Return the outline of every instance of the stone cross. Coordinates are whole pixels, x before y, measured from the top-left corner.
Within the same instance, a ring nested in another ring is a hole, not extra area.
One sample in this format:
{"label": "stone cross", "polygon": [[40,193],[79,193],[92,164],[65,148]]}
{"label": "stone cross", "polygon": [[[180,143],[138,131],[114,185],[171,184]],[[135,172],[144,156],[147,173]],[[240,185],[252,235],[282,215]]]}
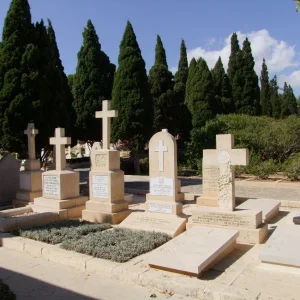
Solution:
{"label": "stone cross", "polygon": [[234,145],[234,135],[229,134],[216,135],[216,150],[203,150],[203,165],[209,165],[218,167],[218,177],[213,179],[219,181],[217,182],[218,188],[218,205],[221,209],[228,210],[234,210],[235,206],[235,187],[234,166],[239,165],[248,165],[249,161],[249,154],[248,149],[233,149]]}
{"label": "stone cross", "polygon": [[163,172],[164,170],[164,152],[167,152],[168,151],[168,147],[163,145],[163,140],[159,140],[159,145],[155,147],[154,151],[157,152],[159,152],[159,171]]}
{"label": "stone cross", "polygon": [[56,170],[59,171],[64,170],[66,165],[65,150],[65,145],[67,144],[71,144],[71,138],[69,137],[65,137],[65,129],[63,128],[56,128],[55,131],[55,137],[50,138],[50,143],[51,145],[55,145],[55,152]]}
{"label": "stone cross", "polygon": [[101,111],[97,111],[96,114],[96,118],[102,118],[103,120],[102,133],[102,145],[103,145],[102,149],[110,149],[110,145],[111,125],[111,118],[117,117],[118,115],[118,111],[114,110],[110,110],[111,106],[111,100],[103,100],[102,103],[103,110]]}
{"label": "stone cross", "polygon": [[24,132],[25,136],[26,134],[28,138],[28,155],[30,160],[32,160],[36,159],[35,144],[35,135],[39,133],[39,131],[38,130],[34,128],[34,123],[28,123],[27,129]]}

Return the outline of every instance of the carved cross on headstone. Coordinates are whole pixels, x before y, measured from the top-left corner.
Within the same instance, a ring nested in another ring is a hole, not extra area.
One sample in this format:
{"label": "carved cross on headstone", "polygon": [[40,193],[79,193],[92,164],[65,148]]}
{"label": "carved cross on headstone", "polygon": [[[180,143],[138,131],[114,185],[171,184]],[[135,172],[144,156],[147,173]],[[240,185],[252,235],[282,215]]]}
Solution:
{"label": "carved cross on headstone", "polygon": [[167,146],[164,146],[163,144],[163,140],[159,140],[159,145],[155,147],[154,151],[157,152],[159,152],[159,171],[163,172],[164,170],[164,152],[167,152],[168,150]]}
{"label": "carved cross on headstone", "polygon": [[71,138],[69,137],[65,137],[65,129],[63,128],[56,128],[55,131],[55,137],[50,138],[50,144],[55,146],[55,152],[56,170],[60,171],[65,169],[66,164],[65,151],[65,145],[67,144],[71,144]]}
{"label": "carved cross on headstone", "polygon": [[101,111],[97,111],[96,114],[96,118],[101,118],[103,119],[102,134],[102,145],[103,145],[102,149],[110,149],[111,127],[111,118],[117,117],[118,115],[118,111],[114,110],[110,110],[111,106],[111,100],[103,100],[102,103],[103,110]]}
{"label": "carved cross on headstone", "polygon": [[230,134],[225,134],[221,135],[216,135],[216,150],[203,150],[203,165],[210,165],[218,167],[218,178],[216,178],[218,186],[218,206],[223,209],[228,210],[234,210],[235,206],[235,187],[234,166],[239,165],[248,165],[249,161],[249,156],[248,149],[233,149],[234,145],[234,135]]}
{"label": "carved cross on headstone", "polygon": [[35,135],[39,133],[39,131],[38,130],[34,128],[34,123],[28,123],[27,129],[24,132],[25,136],[26,134],[28,138],[28,156],[30,160],[32,160],[36,159],[35,144]]}

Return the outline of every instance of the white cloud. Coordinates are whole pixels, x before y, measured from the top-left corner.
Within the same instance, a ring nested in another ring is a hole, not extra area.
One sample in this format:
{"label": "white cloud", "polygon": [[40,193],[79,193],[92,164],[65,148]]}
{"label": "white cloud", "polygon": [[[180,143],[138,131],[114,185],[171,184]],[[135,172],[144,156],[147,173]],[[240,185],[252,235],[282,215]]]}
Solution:
{"label": "white cloud", "polygon": [[279,86],[283,86],[284,84],[284,82],[286,82],[292,86],[292,87],[296,89],[296,88],[300,88],[300,70],[298,70],[293,72],[289,75],[280,75],[278,79],[279,85]]}
{"label": "white cloud", "polygon": [[[255,60],[255,69],[258,75],[260,74],[262,61],[265,58],[270,73],[278,73],[289,67],[296,67],[300,65],[300,59],[299,55],[296,51],[294,46],[289,45],[284,41],[280,41],[271,36],[267,30],[263,29],[264,30],[254,31],[247,33],[237,32],[240,47],[247,36],[251,43],[252,53]],[[188,51],[188,58],[189,62],[194,56],[196,58],[203,57],[208,64],[209,68],[213,68],[219,56],[221,56],[225,69],[227,69],[228,62],[231,50],[230,45],[231,34],[223,41],[223,48],[216,50],[210,50],[200,47]],[[215,39],[211,39],[210,42],[215,42]],[[175,68],[172,68],[173,71]]]}
{"label": "white cloud", "polygon": [[174,74],[177,72],[178,68],[179,67],[173,67],[169,69],[171,70],[170,71]]}

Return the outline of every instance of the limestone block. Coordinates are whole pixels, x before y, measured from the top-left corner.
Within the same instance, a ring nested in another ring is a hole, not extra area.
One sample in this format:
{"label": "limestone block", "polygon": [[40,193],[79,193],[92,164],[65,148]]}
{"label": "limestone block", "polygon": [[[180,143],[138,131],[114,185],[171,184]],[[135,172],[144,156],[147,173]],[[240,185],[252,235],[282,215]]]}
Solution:
{"label": "limestone block", "polygon": [[41,165],[39,160],[33,159],[27,159],[26,161],[25,159],[24,167],[25,171],[30,171],[39,170],[41,169]]}
{"label": "limestone block", "polygon": [[90,211],[100,212],[109,213],[115,213],[123,210],[127,210],[128,208],[128,202],[124,200],[124,201],[111,202],[103,201],[95,201],[91,200],[87,202],[86,203],[86,209]]}
{"label": "limestone block", "polygon": [[146,206],[146,211],[157,213],[163,213],[168,214],[181,215],[183,211],[183,204],[179,202],[169,201],[149,200],[147,200],[145,204]]}
{"label": "limestone block", "polygon": [[70,208],[72,207],[84,205],[87,200],[87,197],[78,197],[66,200],[61,200],[51,199],[43,197],[39,197],[41,198],[35,198],[34,201],[34,205],[41,206],[46,208],[57,209],[57,210]]}
{"label": "limestone block", "polygon": [[34,198],[41,197],[42,195],[42,190],[34,192],[32,192],[20,190],[21,191],[17,191],[16,196],[16,200],[13,200],[13,205],[14,205],[19,202],[27,203],[28,205],[28,202],[33,202]]}
{"label": "limestone block", "polygon": [[94,150],[92,151],[91,160],[91,170],[94,171],[106,172],[120,170],[120,152],[116,150],[108,150],[102,149],[104,150]]}
{"label": "limestone block", "polygon": [[37,192],[42,190],[42,173],[44,173],[40,170],[32,171],[26,171],[26,170],[20,172],[20,190],[22,190],[32,192]]}
{"label": "limestone block", "polygon": [[87,221],[94,222],[107,223],[114,224],[118,224],[120,223],[131,214],[131,210],[128,209],[114,213],[91,211],[86,209],[82,211],[82,218]]}

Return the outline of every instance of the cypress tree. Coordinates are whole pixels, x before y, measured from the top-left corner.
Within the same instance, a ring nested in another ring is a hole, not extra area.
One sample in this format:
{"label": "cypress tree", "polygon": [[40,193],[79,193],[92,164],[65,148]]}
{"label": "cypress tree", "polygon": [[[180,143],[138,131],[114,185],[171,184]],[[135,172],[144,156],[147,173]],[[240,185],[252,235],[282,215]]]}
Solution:
{"label": "cypress tree", "polygon": [[261,83],[260,98],[261,109],[262,115],[271,116],[272,116],[272,108],[270,98],[270,88],[268,72],[267,66],[265,62],[265,59],[263,59],[261,75],[260,80]]}
{"label": "cypress tree", "polygon": [[194,78],[197,72],[197,62],[195,58],[192,58],[192,59],[189,66],[188,76],[186,85],[185,102],[190,112],[192,113],[193,106],[191,102],[190,103],[191,98],[190,96],[192,92],[193,88],[193,82]]}
{"label": "cypress tree", "polygon": [[276,74],[273,79],[270,82],[270,89],[269,91],[270,95],[270,99],[272,115],[273,118],[279,119],[281,115],[281,105],[278,92],[279,87],[278,89],[277,79]]}
{"label": "cypress tree", "polygon": [[87,24],[83,32],[83,44],[78,54],[78,62],[73,83],[73,90],[72,90],[74,98],[73,104],[76,114],[76,125],[79,138],[86,141],[91,140],[93,141],[99,139],[99,132],[101,132],[101,125],[102,123],[95,119],[95,112],[102,109],[102,100],[111,99],[112,86],[115,69],[115,65],[111,64],[109,58],[101,49],[98,36],[91,20],[88,20]]}
{"label": "cypress tree", "polygon": [[154,132],[160,131],[164,128],[167,128],[170,132],[170,133],[174,134],[175,116],[175,108],[173,88],[173,75],[168,69],[165,50],[163,44],[159,35],[157,37],[157,42],[155,50],[155,62],[153,66],[150,70],[148,78],[150,89],[151,94],[153,101],[154,113],[153,118],[153,122]]}
{"label": "cypress tree", "polygon": [[112,108],[118,110],[119,117],[114,119],[112,123],[112,137],[114,141],[121,140],[127,143],[133,154],[135,166],[135,173],[140,174],[139,163],[139,153],[142,152],[152,133],[153,115],[153,108],[145,65],[134,31],[130,22],[128,20],[120,46],[120,51],[118,59],[118,68],[114,80],[112,95]]}
{"label": "cypress tree", "polygon": [[221,58],[220,56],[214,67],[212,71],[212,76],[214,81],[216,96],[217,113],[222,114],[226,114],[233,113],[234,111],[234,104],[231,92],[231,87],[229,79],[224,69]]}
{"label": "cypress tree", "polygon": [[260,112],[260,100],[259,102],[260,94],[258,82],[258,77],[254,69],[255,64],[251,49],[251,45],[247,37],[243,43],[242,55],[243,53],[243,75],[244,85],[241,99],[235,99],[235,103],[238,113],[246,114],[251,115],[258,115]]}
{"label": "cypress tree", "polygon": [[288,116],[293,114],[297,114],[297,100],[293,92],[293,91],[292,87],[285,82],[283,91],[281,107],[281,118],[284,118]]}
{"label": "cypress tree", "polygon": [[240,52],[241,51],[240,48],[237,34],[235,33],[233,33],[231,37],[231,53],[229,58],[228,67],[228,71],[227,69],[228,76],[231,82],[232,83],[234,79],[234,76],[236,72],[236,71],[242,66],[238,65],[238,61],[236,60],[237,56]]}
{"label": "cypress tree", "polygon": [[176,107],[176,113],[174,113],[175,121],[175,125],[174,134],[178,137],[177,144],[180,149],[184,147],[184,142],[188,139],[189,133],[192,127],[190,114],[188,109],[185,103],[185,99],[186,87],[188,75],[188,63],[186,46],[184,40],[182,40],[180,50],[180,57],[178,65],[178,70],[175,75],[174,86],[175,99]]}

